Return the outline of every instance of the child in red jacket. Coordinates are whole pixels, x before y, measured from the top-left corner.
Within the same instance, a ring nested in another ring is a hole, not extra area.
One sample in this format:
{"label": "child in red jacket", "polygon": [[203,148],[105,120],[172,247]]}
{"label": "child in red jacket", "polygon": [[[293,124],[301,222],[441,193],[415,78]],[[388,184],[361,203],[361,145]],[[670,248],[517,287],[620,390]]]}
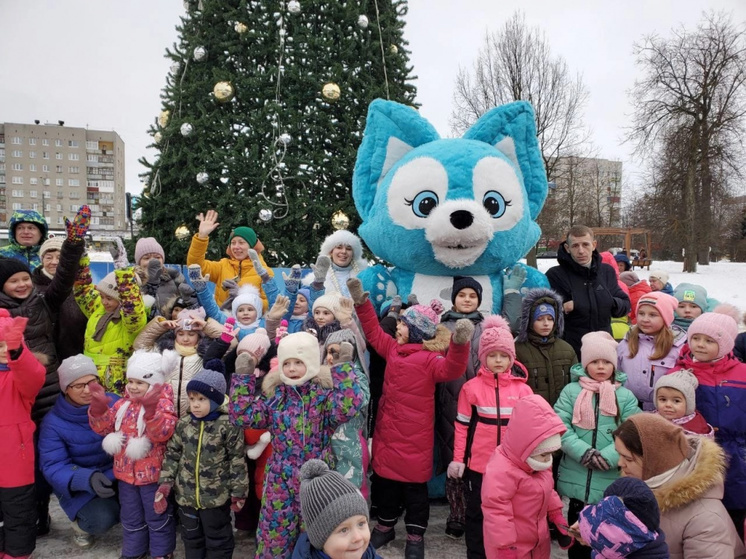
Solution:
{"label": "child in red jacket", "polygon": [[474,324],[466,318],[457,321],[452,339],[446,327],[435,328],[439,318],[433,308],[420,305],[410,307],[402,314],[397,325],[397,337],[393,339],[380,328],[376,313],[358,278],[346,281],[366,338],[377,353],[386,359],[383,389],[373,438],[371,495],[378,512],[378,523],[372,532],[371,543],[376,550],[395,539],[394,528],[404,508],[407,533],[406,557],[424,557],[424,537],[429,515],[427,484],[432,475],[434,433],[435,383],[456,379],[463,374],[469,358],[470,340],[474,330]]}
{"label": "child in red jacket", "polygon": [[35,548],[36,524],[37,518],[34,484],[34,451],[33,436],[35,425],[31,418],[31,409],[38,393],[44,384],[46,369],[23,343],[23,333],[28,319],[24,317],[11,318],[7,310],[0,308],[0,441],[0,463],[4,465],[0,470],[0,505],[3,515],[0,525],[0,558],[28,558]]}
{"label": "child in red jacket", "polygon": [[458,413],[455,423],[454,460],[448,467],[448,476],[452,478],[464,478],[466,486],[466,516],[465,535],[468,559],[484,557],[483,520],[481,505],[482,478],[488,461],[495,448],[500,445],[514,406],[519,399],[534,394],[527,384],[528,374],[524,366],[515,360],[515,344],[507,321],[498,314],[484,320],[479,344],[479,360],[481,364],[477,376],[464,384],[458,397]]}

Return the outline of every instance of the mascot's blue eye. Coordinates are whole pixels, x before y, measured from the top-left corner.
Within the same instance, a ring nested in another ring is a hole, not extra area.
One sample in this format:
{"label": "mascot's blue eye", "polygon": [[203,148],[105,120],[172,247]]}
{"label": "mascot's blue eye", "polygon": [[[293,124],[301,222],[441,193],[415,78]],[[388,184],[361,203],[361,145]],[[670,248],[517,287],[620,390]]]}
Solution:
{"label": "mascot's blue eye", "polygon": [[411,200],[406,200],[407,205],[412,206],[412,210],[415,215],[422,218],[426,218],[439,203],[438,197],[433,191],[424,191],[419,193]]}
{"label": "mascot's blue eye", "polygon": [[495,191],[489,191],[484,196],[483,201],[483,205],[492,218],[499,218],[505,213],[506,209],[510,204],[510,201],[506,202],[502,195]]}

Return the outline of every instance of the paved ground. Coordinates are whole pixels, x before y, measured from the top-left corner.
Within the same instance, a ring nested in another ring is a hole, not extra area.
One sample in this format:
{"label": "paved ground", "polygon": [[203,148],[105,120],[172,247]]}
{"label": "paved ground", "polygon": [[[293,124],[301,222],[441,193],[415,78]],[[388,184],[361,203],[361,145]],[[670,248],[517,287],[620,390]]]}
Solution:
{"label": "paved ground", "polygon": [[[105,536],[98,539],[93,547],[87,550],[82,550],[73,542],[70,522],[59,507],[57,500],[53,498],[51,507],[52,527],[49,535],[39,539],[33,559],[61,559],[65,558],[88,559],[118,559],[121,545],[121,528],[115,527]],[[445,521],[447,514],[447,506],[434,504],[431,508],[430,525],[426,536],[427,548],[426,557],[436,559],[463,559],[466,555],[464,541],[454,541],[444,536]],[[397,529],[398,538],[379,552],[384,559],[403,559],[403,554],[405,533],[403,523]],[[253,555],[254,549],[253,539],[239,533],[234,558],[250,559]],[[552,559],[566,559],[566,553],[555,547],[552,554]],[[176,557],[184,557],[180,539],[177,537]]]}

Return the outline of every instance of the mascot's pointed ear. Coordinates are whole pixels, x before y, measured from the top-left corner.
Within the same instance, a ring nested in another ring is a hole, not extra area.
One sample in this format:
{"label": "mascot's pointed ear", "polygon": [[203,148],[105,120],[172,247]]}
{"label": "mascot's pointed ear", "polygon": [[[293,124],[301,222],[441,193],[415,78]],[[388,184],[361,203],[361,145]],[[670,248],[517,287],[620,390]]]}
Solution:
{"label": "mascot's pointed ear", "polygon": [[412,107],[389,101],[378,99],[372,102],[369,107],[363,140],[359,149],[353,176],[353,196],[357,210],[363,220],[367,219],[373,204],[378,183],[405,154],[416,147],[439,139],[439,135],[431,124],[423,118]]}
{"label": "mascot's pointed ear", "polygon": [[531,218],[535,220],[542,208],[548,192],[547,179],[543,160],[537,139],[533,108],[528,102],[519,101],[494,108],[483,115],[466,132],[462,138],[481,141],[492,145],[511,160],[520,170],[528,196]]}

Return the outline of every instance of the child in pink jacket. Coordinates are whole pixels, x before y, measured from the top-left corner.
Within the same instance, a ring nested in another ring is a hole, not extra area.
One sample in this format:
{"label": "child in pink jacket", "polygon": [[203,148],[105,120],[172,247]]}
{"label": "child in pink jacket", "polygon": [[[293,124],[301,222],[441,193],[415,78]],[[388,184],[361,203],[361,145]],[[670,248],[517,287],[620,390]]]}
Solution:
{"label": "child in pink jacket", "polygon": [[486,319],[482,324],[478,356],[481,365],[476,376],[464,384],[458,397],[458,411],[455,423],[454,458],[448,468],[448,477],[453,478],[463,478],[465,482],[466,501],[465,524],[465,536],[468,559],[484,558],[481,500],[482,477],[488,461],[495,448],[500,445],[515,405],[519,399],[534,394],[527,384],[528,374],[524,366],[515,360],[515,344],[507,321],[498,314]]}
{"label": "child in pink jacket", "polygon": [[566,429],[563,423],[544,399],[537,395],[530,395],[518,401],[513,410],[511,420],[502,439],[502,443],[493,453],[487,465],[482,486],[482,508],[484,516],[484,542],[487,559],[550,559],[551,545],[548,522],[553,522],[562,535],[559,543],[565,549],[574,543],[567,535],[567,523],[562,514],[562,501],[554,489],[552,474],[552,454],[561,447],[561,435]]}

